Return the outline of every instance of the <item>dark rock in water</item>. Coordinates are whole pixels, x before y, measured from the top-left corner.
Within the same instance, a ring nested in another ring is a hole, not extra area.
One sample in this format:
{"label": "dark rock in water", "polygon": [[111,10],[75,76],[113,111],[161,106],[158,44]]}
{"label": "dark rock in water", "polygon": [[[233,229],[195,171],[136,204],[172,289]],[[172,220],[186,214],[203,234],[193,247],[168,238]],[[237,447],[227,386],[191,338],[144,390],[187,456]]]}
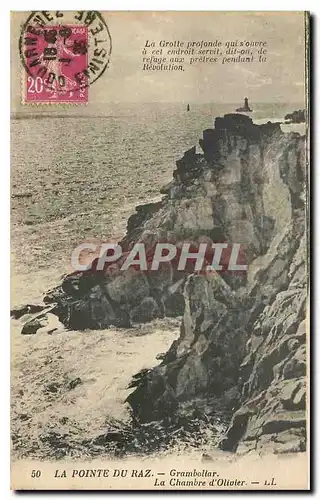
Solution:
{"label": "dark rock in water", "polygon": [[125,437],[123,433],[120,431],[110,431],[106,433],[99,436],[93,440],[92,444],[101,446],[105,446],[107,444],[111,442],[123,443],[125,441]]}
{"label": "dark rock in water", "polygon": [[74,379],[69,382],[68,387],[71,391],[72,390],[77,387],[77,386],[82,384],[82,381],[80,377],[78,377]]}
{"label": "dark rock in water", "polygon": [[32,314],[43,311],[47,306],[45,305],[40,305],[29,304],[20,306],[13,308],[10,313],[12,318],[16,319],[20,319],[22,317],[27,314]]}
{"label": "dark rock in water", "polygon": [[293,112],[286,115],[285,116],[285,122],[288,123],[305,123],[306,119],[305,112],[305,110],[297,110]]}
{"label": "dark rock in water", "polygon": [[32,417],[30,415],[26,414],[20,414],[20,420],[25,421],[30,420]]}
{"label": "dark rock in water", "polygon": [[44,327],[48,325],[48,319],[46,315],[42,315],[38,315],[37,317],[33,318],[25,323],[22,329],[21,333],[24,335],[35,334],[39,329]]}
{"label": "dark rock in water", "polygon": [[56,393],[58,392],[60,388],[59,384],[53,383],[48,385],[47,384],[46,391],[46,392],[55,394]]}
{"label": "dark rock in water", "polygon": [[19,193],[13,194],[10,196],[14,199],[15,198],[30,198],[32,197],[32,193],[31,193],[25,192],[27,193]]}

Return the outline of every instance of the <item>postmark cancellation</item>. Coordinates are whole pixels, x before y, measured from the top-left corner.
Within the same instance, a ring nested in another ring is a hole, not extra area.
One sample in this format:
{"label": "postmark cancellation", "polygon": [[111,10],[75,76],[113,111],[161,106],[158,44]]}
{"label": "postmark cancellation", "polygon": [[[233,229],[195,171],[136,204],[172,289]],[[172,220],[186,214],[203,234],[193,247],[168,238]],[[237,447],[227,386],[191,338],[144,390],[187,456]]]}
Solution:
{"label": "postmark cancellation", "polygon": [[38,11],[30,14],[21,28],[21,33],[19,41],[19,50],[21,61],[21,80],[22,104],[86,104],[89,98],[90,86],[104,74],[109,64],[112,46],[111,37],[106,21],[100,13],[96,11],[63,12],[59,11]]}

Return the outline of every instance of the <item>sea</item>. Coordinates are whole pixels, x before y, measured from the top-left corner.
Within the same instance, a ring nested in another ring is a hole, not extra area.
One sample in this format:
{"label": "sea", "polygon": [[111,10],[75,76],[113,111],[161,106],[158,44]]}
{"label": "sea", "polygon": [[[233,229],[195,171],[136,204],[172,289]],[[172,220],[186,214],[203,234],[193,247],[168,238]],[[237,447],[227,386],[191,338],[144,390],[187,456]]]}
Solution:
{"label": "sea", "polygon": [[[175,163],[185,151],[198,143],[204,129],[213,127],[215,117],[235,111],[236,104],[190,104],[190,112],[186,111],[186,103],[173,104],[167,103],[108,104],[88,110],[80,106],[75,112],[72,108],[65,111],[47,110],[41,113],[27,112],[14,115],[11,128],[11,160],[13,207],[12,219],[13,225],[26,223],[32,225],[60,219],[73,213],[82,213],[94,208],[94,198],[107,197],[114,184],[131,198],[130,191],[135,189],[135,180],[149,188],[151,182],[158,190],[158,184],[171,178]],[[303,103],[279,104],[262,103],[252,104],[253,112],[247,114],[258,124],[268,121],[284,121],[284,116],[294,110],[303,108]],[[26,188],[37,201],[31,205],[19,204],[19,196]],[[295,130],[303,133],[304,124],[290,125],[282,124],[283,131]],[[150,196],[150,192],[146,191],[146,202]],[[119,204],[124,199],[120,193]]]}

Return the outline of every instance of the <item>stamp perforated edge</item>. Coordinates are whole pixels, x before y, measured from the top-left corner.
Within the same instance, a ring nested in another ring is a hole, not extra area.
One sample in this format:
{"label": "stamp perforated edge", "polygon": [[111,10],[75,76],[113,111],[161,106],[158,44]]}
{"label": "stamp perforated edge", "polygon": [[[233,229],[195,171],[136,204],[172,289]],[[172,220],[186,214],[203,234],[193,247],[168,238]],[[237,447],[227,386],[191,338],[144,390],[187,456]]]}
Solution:
{"label": "stamp perforated edge", "polygon": [[[77,106],[87,106],[89,103],[89,93],[90,85],[88,91],[88,97],[87,101],[83,102],[74,101],[70,102],[69,101],[63,102],[50,102],[52,101],[44,102],[30,102],[25,99],[26,72],[23,64],[20,58],[20,104],[27,107],[31,106],[32,107],[36,106],[45,108],[49,109],[53,107],[57,108],[66,109]],[[108,34],[110,47],[109,48],[108,56],[108,60],[100,76],[102,76],[110,64],[110,59],[112,51],[112,38],[108,26],[103,18],[102,19],[104,24],[106,28]],[[26,23],[21,23],[20,29],[21,33]],[[101,12],[97,11],[100,16],[101,18]]]}

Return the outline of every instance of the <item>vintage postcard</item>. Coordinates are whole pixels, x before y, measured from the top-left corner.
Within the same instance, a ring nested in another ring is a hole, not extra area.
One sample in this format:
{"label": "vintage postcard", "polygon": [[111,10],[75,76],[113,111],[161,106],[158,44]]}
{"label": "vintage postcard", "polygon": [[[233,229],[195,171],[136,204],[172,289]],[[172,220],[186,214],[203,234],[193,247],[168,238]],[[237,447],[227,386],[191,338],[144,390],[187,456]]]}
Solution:
{"label": "vintage postcard", "polygon": [[304,12],[40,11],[11,13],[11,225],[12,280],[11,417],[11,487],[15,490],[259,490],[309,490],[309,361],[308,262],[309,146],[308,128],[309,14]]}

